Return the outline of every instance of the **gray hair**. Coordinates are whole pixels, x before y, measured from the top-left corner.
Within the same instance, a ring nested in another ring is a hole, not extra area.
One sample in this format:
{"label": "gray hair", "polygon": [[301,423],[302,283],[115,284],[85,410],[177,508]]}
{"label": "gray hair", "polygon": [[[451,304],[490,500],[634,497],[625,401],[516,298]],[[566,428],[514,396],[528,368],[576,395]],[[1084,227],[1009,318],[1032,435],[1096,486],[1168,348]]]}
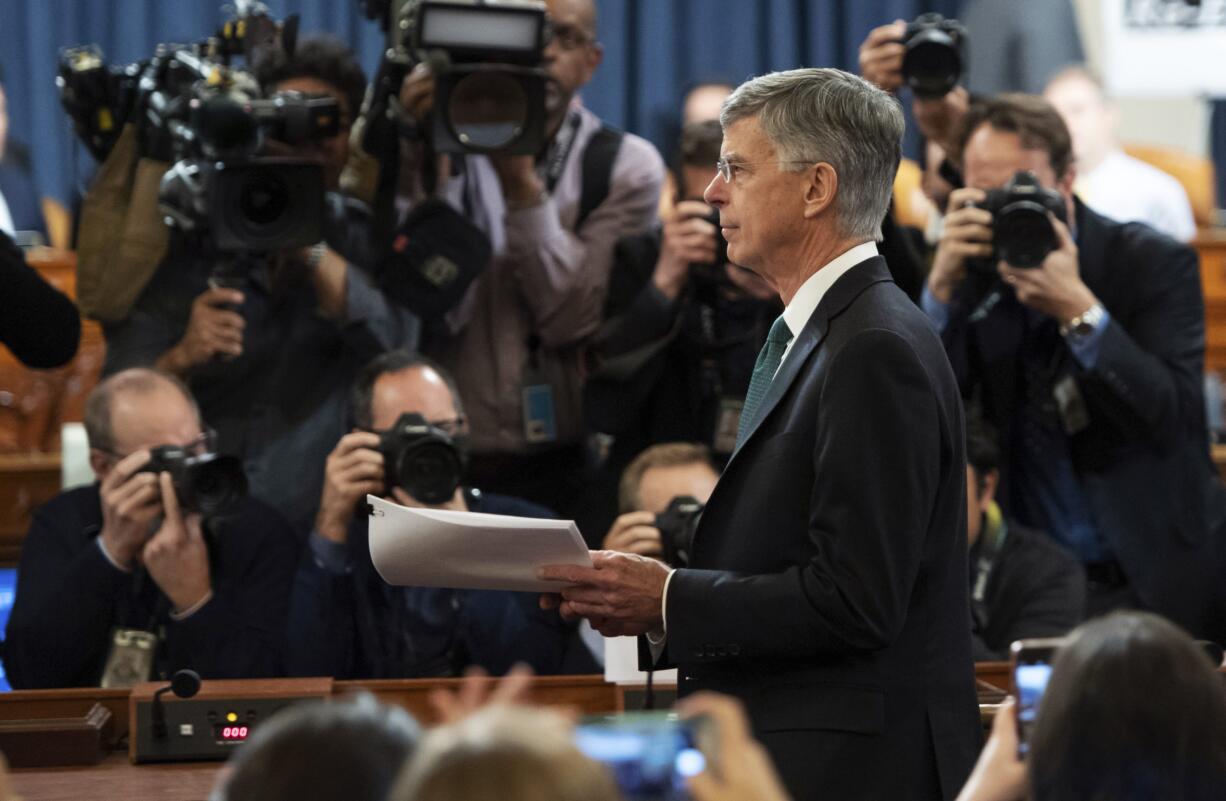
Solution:
{"label": "gray hair", "polygon": [[798,170],[821,161],[831,164],[838,176],[835,211],[843,236],[881,239],[881,223],[887,212],[900,159],[904,121],[900,104],[893,96],[857,76],[833,68],[806,68],[767,74],[743,83],[725,102],[719,120],[725,129],[742,118],[757,117],[761,128],[775,148],[781,169]]}

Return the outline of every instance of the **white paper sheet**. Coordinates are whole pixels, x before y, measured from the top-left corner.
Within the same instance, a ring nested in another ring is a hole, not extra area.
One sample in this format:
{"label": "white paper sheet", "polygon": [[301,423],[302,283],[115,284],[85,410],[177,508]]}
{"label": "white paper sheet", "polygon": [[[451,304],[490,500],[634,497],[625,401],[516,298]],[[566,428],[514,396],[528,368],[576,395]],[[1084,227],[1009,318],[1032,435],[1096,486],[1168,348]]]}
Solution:
{"label": "white paper sheet", "polygon": [[537,579],[538,568],[550,564],[592,566],[589,552],[574,522],[465,512],[407,508],[368,494],[367,501],[375,509],[369,525],[369,545],[374,566],[382,578],[391,585],[544,592],[557,591],[563,584]]}

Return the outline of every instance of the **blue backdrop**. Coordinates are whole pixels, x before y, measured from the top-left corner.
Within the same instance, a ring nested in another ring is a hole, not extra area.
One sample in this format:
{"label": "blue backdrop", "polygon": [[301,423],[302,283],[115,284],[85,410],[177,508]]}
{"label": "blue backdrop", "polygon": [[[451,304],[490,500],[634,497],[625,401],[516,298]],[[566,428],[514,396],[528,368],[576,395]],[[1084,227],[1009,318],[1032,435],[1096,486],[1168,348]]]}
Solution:
{"label": "blue backdrop", "polygon": [[[680,95],[688,85],[708,78],[735,82],[761,72],[804,65],[855,68],[857,47],[871,27],[898,18],[911,18],[924,9],[954,14],[960,0],[867,0],[835,2],[816,0],[598,0],[600,37],[605,47],[605,62],[584,94],[587,104],[608,121],[651,139],[663,150],[671,146]],[[88,166],[89,156],[76,145],[54,89],[57,52],[65,46],[96,42],[112,63],[128,63],[148,56],[159,42],[196,42],[216,30],[223,19],[219,0],[4,0],[5,12],[0,23],[0,65],[4,69],[12,136],[31,146],[40,191],[65,199],[71,190],[75,162]],[[355,0],[267,0],[274,16],[301,13],[303,33],[330,32],[352,44],[369,73],[373,73],[383,47],[381,29],[362,15]]]}

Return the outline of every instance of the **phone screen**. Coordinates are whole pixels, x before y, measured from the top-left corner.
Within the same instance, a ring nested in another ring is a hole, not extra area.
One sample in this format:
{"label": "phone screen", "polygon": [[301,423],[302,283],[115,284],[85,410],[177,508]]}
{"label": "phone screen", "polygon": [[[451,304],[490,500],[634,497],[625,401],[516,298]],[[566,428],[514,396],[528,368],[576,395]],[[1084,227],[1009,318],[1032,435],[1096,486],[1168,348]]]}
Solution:
{"label": "phone screen", "polygon": [[1022,640],[1014,643],[1011,650],[1013,666],[1013,679],[1017,697],[1016,711],[1019,743],[1018,752],[1020,757],[1025,757],[1029,749],[1029,741],[1039,712],[1041,700],[1047,688],[1052,670],[1052,660],[1060,644],[1060,640]]}
{"label": "phone screen", "polygon": [[576,744],[583,753],[609,767],[624,798],[630,801],[677,801],[690,798],[685,790],[685,779],[705,770],[707,760],[697,746],[693,727],[690,722],[680,720],[673,714],[586,718],[576,729]]}

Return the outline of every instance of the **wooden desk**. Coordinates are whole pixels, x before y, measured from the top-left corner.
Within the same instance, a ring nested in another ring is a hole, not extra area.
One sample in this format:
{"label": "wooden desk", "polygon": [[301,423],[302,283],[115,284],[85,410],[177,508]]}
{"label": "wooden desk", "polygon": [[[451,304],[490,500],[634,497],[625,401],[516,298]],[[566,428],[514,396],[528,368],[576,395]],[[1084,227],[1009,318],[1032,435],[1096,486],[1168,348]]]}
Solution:
{"label": "wooden desk", "polygon": [[136,766],[129,763],[125,753],[115,752],[98,765],[90,767],[14,770],[11,778],[14,791],[26,801],[81,801],[87,799],[137,801],[203,801],[207,799],[222,767],[222,763],[196,763],[149,765]]}
{"label": "wooden desk", "polygon": [[1192,244],[1199,255],[1205,307],[1205,329],[1206,341],[1205,370],[1226,370],[1226,229],[1201,229]]}

